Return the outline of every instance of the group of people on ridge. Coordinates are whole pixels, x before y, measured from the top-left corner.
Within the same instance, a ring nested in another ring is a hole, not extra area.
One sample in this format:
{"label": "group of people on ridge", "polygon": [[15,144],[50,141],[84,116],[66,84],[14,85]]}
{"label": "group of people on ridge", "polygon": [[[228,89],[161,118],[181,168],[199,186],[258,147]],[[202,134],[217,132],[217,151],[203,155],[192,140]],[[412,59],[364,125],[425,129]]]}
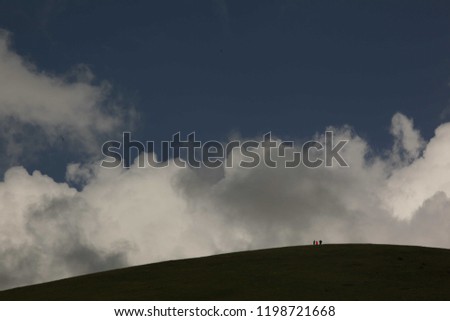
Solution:
{"label": "group of people on ridge", "polygon": [[322,245],[322,240],[316,241],[315,239],[313,242],[313,245]]}

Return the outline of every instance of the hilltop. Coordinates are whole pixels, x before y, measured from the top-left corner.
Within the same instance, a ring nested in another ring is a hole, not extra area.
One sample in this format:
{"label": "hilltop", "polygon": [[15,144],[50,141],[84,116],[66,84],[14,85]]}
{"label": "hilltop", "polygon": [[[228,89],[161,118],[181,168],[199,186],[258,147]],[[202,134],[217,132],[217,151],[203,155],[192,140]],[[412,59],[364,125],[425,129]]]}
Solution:
{"label": "hilltop", "polygon": [[199,258],[170,261],[126,268],[70,278],[41,284],[12,289],[0,292],[0,300],[450,300],[450,250],[410,246],[358,244],[341,245],[300,246],[232,253]]}

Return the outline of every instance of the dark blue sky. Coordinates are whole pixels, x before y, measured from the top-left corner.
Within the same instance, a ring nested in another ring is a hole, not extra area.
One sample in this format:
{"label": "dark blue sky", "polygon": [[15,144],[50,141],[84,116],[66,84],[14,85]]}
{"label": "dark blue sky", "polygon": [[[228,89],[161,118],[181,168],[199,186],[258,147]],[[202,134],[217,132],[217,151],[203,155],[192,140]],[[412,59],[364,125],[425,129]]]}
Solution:
{"label": "dark blue sky", "polygon": [[449,107],[450,49],[450,1],[341,1],[337,0],[323,1],[241,1],[0,1],[0,27],[12,31],[14,49],[44,70],[62,74],[78,63],[88,64],[98,79],[109,80],[124,101],[133,103],[142,116],[134,137],[144,139],[167,139],[176,132],[188,133],[195,130],[201,139],[224,139],[234,130],[246,136],[255,136],[270,131],[284,138],[304,138],[324,129],[328,125],[350,124],[377,149],[390,145],[388,129],[392,115],[399,110],[413,119],[425,138],[430,138],[436,126],[449,118],[442,117],[443,110]]}

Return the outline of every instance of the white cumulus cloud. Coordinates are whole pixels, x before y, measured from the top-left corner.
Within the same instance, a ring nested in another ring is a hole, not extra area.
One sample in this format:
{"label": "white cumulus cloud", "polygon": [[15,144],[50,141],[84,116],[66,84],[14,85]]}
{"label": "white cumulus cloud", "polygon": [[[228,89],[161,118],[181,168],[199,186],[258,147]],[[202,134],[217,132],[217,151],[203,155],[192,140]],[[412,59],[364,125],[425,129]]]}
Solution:
{"label": "white cumulus cloud", "polygon": [[11,49],[11,36],[6,30],[0,30],[0,123],[2,128],[0,132],[3,142],[3,150],[11,159],[19,159],[24,154],[40,148],[44,148],[62,139],[64,143],[88,151],[97,151],[98,138],[111,133],[122,125],[127,115],[110,98],[110,86],[106,83],[96,85],[92,84],[93,74],[86,66],[81,65],[64,75],[53,75],[40,70],[33,64],[25,60]]}

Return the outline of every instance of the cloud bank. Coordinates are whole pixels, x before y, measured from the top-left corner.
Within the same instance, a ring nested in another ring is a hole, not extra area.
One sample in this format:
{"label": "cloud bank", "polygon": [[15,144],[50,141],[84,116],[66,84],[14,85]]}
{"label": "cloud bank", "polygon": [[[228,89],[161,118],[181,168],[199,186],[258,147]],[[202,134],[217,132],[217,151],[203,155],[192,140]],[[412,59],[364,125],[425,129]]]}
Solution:
{"label": "cloud bank", "polygon": [[395,147],[388,158],[368,157],[370,146],[348,128],[333,129],[341,139],[349,139],[342,156],[349,162],[349,168],[268,168],[263,165],[250,170],[238,167],[224,168],[222,177],[215,180],[207,179],[196,170],[179,168],[172,164],[165,168],[129,168],[103,169],[97,163],[68,165],[68,180],[83,180],[86,184],[80,192],[63,183],[58,183],[36,171],[30,174],[23,167],[13,167],[6,172],[4,181],[0,183],[0,202],[2,216],[0,258],[0,278],[3,287],[7,287],[38,282],[115,267],[233,251],[310,243],[319,238],[331,243],[354,242],[387,243],[450,247],[449,223],[450,193],[449,161],[450,123],[440,126],[421,154],[407,164],[397,165],[395,153],[405,153]]}
{"label": "cloud bank", "polygon": [[[436,129],[434,138],[427,142],[422,139],[412,120],[398,112],[392,119],[393,148],[382,155],[374,155],[369,145],[348,126],[333,129],[336,138],[349,140],[341,152],[350,167],[290,168],[268,168],[263,165],[250,169],[237,167],[221,168],[216,176],[204,171],[177,167],[171,163],[165,168],[139,167],[108,169],[100,168],[99,160],[67,165],[66,183],[59,183],[37,171],[30,173],[22,166],[9,167],[0,183],[0,289],[40,282],[117,267],[234,251],[311,243],[315,239],[321,239],[328,243],[358,242],[403,244],[450,247],[449,220],[450,198],[450,123],[443,124]],[[92,75],[86,70],[72,80],[47,74],[26,62],[9,48],[7,34],[0,35],[0,121],[11,125],[3,128],[2,143],[7,151],[6,160],[35,144],[31,138],[16,140],[20,132],[34,130],[51,142],[61,133],[85,152],[95,145],[99,135],[112,133],[123,120],[119,113],[108,112],[109,105],[103,87],[90,84]],[[71,188],[72,183],[82,184],[82,189]],[[315,139],[324,140],[321,135],[316,134]],[[235,154],[232,159],[239,160],[239,155]]]}

